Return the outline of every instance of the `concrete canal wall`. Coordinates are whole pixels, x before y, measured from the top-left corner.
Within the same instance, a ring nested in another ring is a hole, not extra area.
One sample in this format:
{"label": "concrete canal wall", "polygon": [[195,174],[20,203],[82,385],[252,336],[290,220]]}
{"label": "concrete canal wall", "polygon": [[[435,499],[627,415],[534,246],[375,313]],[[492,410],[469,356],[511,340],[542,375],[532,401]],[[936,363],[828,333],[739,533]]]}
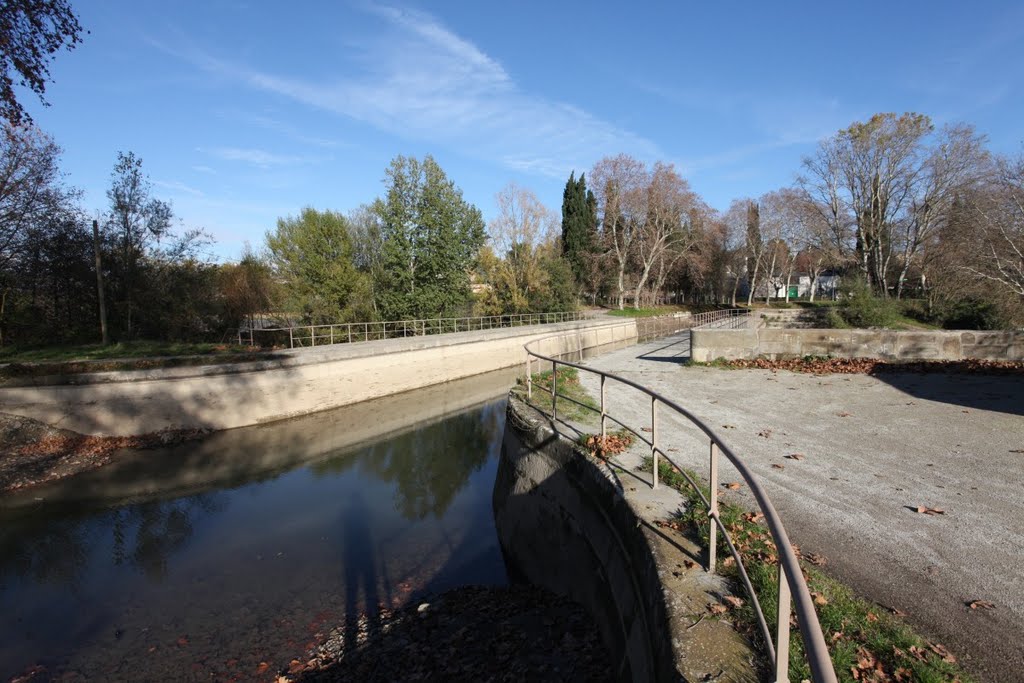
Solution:
{"label": "concrete canal wall", "polygon": [[0,387],[0,411],[24,416],[84,434],[103,435],[133,435],[169,428],[207,428],[218,430],[264,423],[383,397],[525,363],[524,343],[558,333],[558,337],[540,343],[537,350],[546,355],[576,354],[636,341],[637,329],[635,319],[583,321],[346,344],[277,352],[271,360],[247,363],[73,375],[54,383]]}

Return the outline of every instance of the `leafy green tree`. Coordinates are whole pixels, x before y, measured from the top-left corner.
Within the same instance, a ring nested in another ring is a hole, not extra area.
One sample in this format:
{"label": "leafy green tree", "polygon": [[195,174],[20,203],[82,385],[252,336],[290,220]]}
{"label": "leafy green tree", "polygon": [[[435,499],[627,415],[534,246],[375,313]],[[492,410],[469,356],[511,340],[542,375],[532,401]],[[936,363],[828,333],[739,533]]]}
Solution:
{"label": "leafy green tree", "polygon": [[117,161],[111,177],[111,186],[107,193],[110,204],[106,225],[106,236],[114,243],[117,256],[117,276],[113,283],[117,290],[117,311],[129,338],[133,336],[133,317],[139,283],[139,263],[152,243],[169,235],[173,214],[169,203],[151,197],[151,183],[142,170],[142,159],[131,153],[118,152]]}
{"label": "leafy green tree", "polygon": [[329,211],[320,212],[307,206],[297,218],[289,217],[278,220],[276,231],[267,233],[266,240],[272,263],[278,275],[284,280],[288,306],[294,311],[301,313],[305,322],[330,323],[353,318],[354,303],[353,294],[364,289],[363,277],[356,269],[353,259],[353,245],[346,218],[342,214]]}
{"label": "leafy green tree", "polygon": [[47,105],[43,97],[47,82],[50,78],[48,66],[55,53],[66,47],[70,52],[81,40],[82,28],[67,0],[4,0],[0,8],[0,117],[15,125],[32,121],[16,98],[14,87],[16,83],[31,90]]}
{"label": "leafy green tree", "polygon": [[461,192],[429,154],[422,162],[414,158],[397,156],[386,172],[385,184],[387,188],[386,197],[375,201],[371,208],[380,220],[380,259],[375,292],[380,314],[385,319],[405,319],[456,315],[465,311],[471,300],[470,275],[485,239],[484,222],[480,211],[463,199]]}

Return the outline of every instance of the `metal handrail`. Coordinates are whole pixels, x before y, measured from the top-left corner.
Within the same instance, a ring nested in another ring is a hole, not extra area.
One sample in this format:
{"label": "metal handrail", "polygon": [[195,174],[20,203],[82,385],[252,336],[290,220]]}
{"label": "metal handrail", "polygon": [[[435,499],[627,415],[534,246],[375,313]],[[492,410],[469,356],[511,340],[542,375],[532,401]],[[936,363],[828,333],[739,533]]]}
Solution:
{"label": "metal handrail", "polygon": [[[551,362],[551,419],[557,420],[556,402],[558,397],[569,398],[557,392],[557,367],[561,365],[597,375],[600,379],[600,410],[583,406],[600,413],[602,441],[607,437],[607,419],[613,420],[650,447],[653,464],[653,489],[658,487],[658,458],[663,457],[682,474],[703,502],[713,523],[710,527],[707,572],[715,571],[717,548],[717,530],[721,531],[755,611],[777,683],[788,680],[790,621],[788,616],[794,606],[813,680],[818,683],[833,683],[837,680],[809,590],[781,519],[763,488],[753,473],[711,428],[687,409],[647,387],[626,378],[579,364],[543,355],[531,349],[532,345],[563,336],[563,332],[526,343],[527,401],[536,408],[544,410],[532,403],[532,360]],[[761,510],[779,555],[779,587],[776,634],[774,644],[758,598],[752,586],[741,558],[719,516],[718,501],[718,461],[720,451],[730,461],[745,481]],[[658,405],[663,405],[687,420],[707,436],[710,443],[710,497],[705,497],[699,487],[658,443]],[[606,412],[606,383],[609,379],[633,388],[651,398],[651,440]],[[717,321],[743,317],[738,315],[718,315]],[[716,311],[711,313],[732,313],[727,311]]]}
{"label": "metal handrail", "polygon": [[692,328],[710,328],[733,329],[746,326],[750,318],[750,309],[724,309],[699,313],[692,316]]}
{"label": "metal handrail", "polygon": [[[250,346],[255,346],[256,335],[279,334],[282,338],[286,332],[289,348],[347,343],[467,331],[473,331],[529,325],[579,321],[586,317],[582,311],[563,312],[522,314],[452,318],[440,318],[310,325],[255,329],[250,326],[248,333]],[[238,344],[243,345],[242,328],[238,330]]]}

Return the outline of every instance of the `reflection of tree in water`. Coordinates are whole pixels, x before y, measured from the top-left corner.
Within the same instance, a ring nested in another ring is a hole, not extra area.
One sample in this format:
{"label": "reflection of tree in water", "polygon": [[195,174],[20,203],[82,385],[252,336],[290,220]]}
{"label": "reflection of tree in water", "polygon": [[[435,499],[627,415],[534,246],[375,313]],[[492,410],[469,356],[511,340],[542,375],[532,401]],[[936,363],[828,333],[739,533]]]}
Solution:
{"label": "reflection of tree in water", "polygon": [[0,590],[5,588],[5,578],[12,576],[31,579],[35,582],[75,586],[87,571],[90,560],[99,560],[95,553],[110,534],[113,563],[117,565],[130,564],[155,582],[165,578],[169,558],[187,543],[199,517],[222,509],[223,504],[215,494],[203,494],[181,499],[140,503],[98,513],[62,510],[41,511],[39,515],[13,523],[5,521],[0,526]]}
{"label": "reflection of tree in water", "polygon": [[504,402],[498,402],[477,410],[465,412],[424,427],[411,430],[373,445],[354,454],[342,455],[313,466],[313,471],[318,474],[343,472],[354,465],[382,480],[396,485],[395,509],[408,519],[415,520],[431,515],[441,517],[457,495],[467,484],[471,475],[485,464],[492,450],[500,446]]}

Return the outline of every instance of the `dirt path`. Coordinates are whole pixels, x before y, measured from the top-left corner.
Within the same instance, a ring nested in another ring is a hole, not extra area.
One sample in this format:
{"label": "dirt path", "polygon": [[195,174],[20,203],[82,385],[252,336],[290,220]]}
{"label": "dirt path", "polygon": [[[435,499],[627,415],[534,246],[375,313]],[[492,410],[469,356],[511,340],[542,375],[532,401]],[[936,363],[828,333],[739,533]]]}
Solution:
{"label": "dirt path", "polygon": [[[867,598],[909,613],[908,620],[926,636],[945,644],[982,680],[1024,681],[1024,523],[1020,505],[1024,475],[1024,378],[1017,376],[923,374],[861,375],[811,375],[802,373],[682,367],[688,352],[688,333],[601,356],[588,363],[639,382],[681,403],[717,431],[760,477],[793,538],[806,551],[827,556],[829,571]],[[707,476],[707,439],[663,414],[659,416],[660,443],[677,448],[680,462]],[[609,411],[631,424],[650,425],[650,403],[627,388],[608,383]],[[993,610],[970,610],[965,603],[978,599],[994,602]],[[728,494],[753,509],[753,499],[742,490]],[[597,381],[583,376],[582,382],[594,396],[598,394]],[[943,515],[918,514],[917,506],[943,509]],[[738,480],[736,471],[724,466],[722,482]]]}

